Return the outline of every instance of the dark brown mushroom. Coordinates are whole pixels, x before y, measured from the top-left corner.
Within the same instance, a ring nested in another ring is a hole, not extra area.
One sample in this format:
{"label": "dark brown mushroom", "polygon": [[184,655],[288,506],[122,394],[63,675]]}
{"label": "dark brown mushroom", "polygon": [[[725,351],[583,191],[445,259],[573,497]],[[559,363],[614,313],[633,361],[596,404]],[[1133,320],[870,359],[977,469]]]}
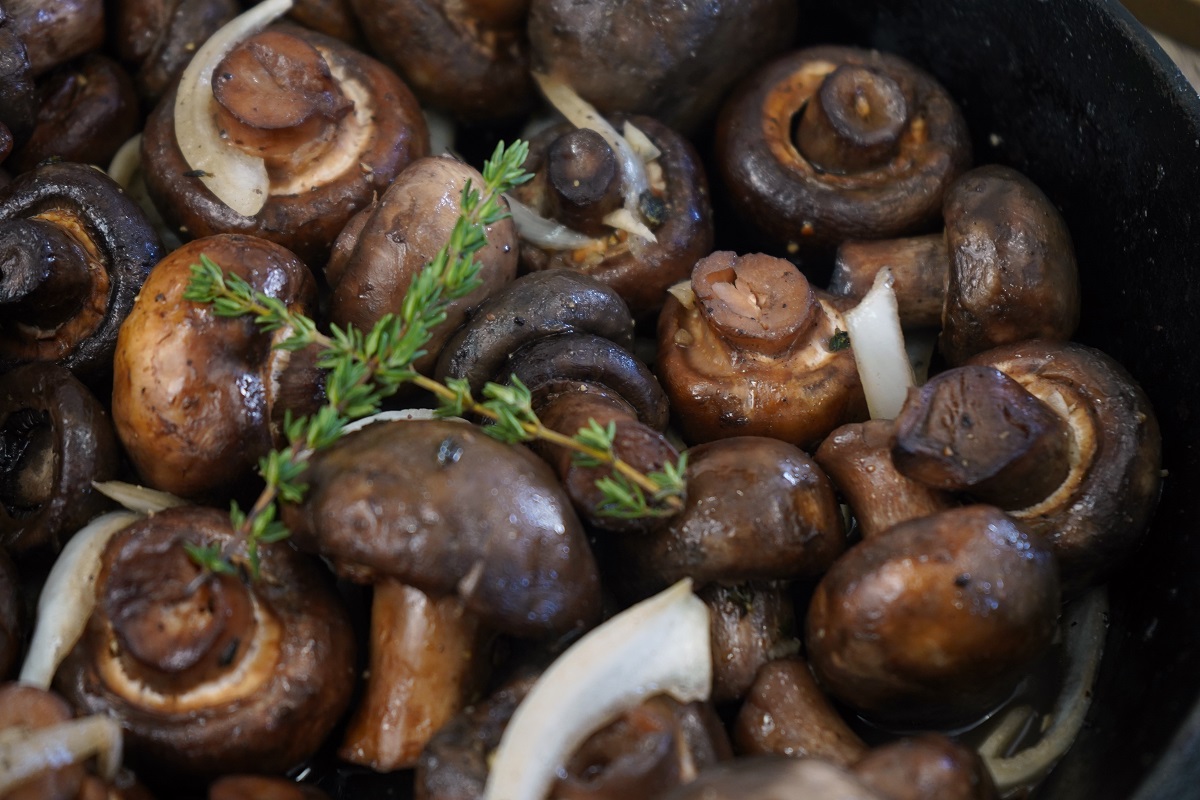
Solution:
{"label": "dark brown mushroom", "polygon": [[806,662],[797,656],[770,662],[760,669],[734,722],[732,733],[735,746],[740,755],[774,754],[800,758],[807,757],[818,758],[841,767],[849,767],[867,753],[867,746],[845,721],[816,682]]}
{"label": "dark brown mushroom", "polygon": [[525,18],[529,0],[470,0],[463,2],[437,0],[350,0],[366,39],[381,58],[393,65],[422,101],[465,122],[477,122],[518,119],[532,108],[536,94],[529,72],[528,46],[525,33]]}
{"label": "dark brown mushroom", "polygon": [[81,164],[46,164],[19,176],[0,190],[0,304],[4,309],[0,330],[0,371],[31,361],[57,361],[84,379],[99,384],[110,371],[118,331],[151,268],[163,256],[158,237],[137,205],[103,172]]}
{"label": "dark brown mushroom", "polygon": [[1098,350],[1074,343],[1035,341],[1001,347],[974,356],[968,364],[995,366],[1065,419],[1071,433],[1069,468],[1064,479],[1047,495],[1009,513],[1049,543],[1060,564],[1065,592],[1070,595],[1107,579],[1141,541],[1158,500],[1161,482],[1161,432],[1148,398],[1124,368]]}
{"label": "dark brown mushroom", "polygon": [[254,775],[226,775],[211,784],[208,793],[208,800],[328,800],[328,795],[315,787],[298,784],[290,780]]}
{"label": "dark brown mushroom", "polygon": [[354,683],[354,643],[349,620],[326,573],[287,543],[258,543],[261,578],[254,582],[206,571],[194,562],[184,546],[215,547],[239,559],[246,556],[225,512],[196,506],[164,510],[117,533],[105,548],[97,580],[97,603],[84,635],[58,670],[57,685],[76,707],[120,720],[130,752],[154,769],[204,774],[286,770],[315,752],[347,706]]}
{"label": "dark brown mushroom", "polygon": [[797,26],[797,6],[786,0],[758,0],[718,6],[703,6],[676,0],[669,2],[614,2],[607,0],[531,0],[529,16],[529,35],[536,69],[562,79],[603,113],[630,112],[651,116],[686,133],[693,133],[714,114],[725,93],[743,76],[790,45]]}
{"label": "dark brown mushroom", "polygon": [[[352,325],[367,332],[387,313],[398,313],[412,280],[449,240],[461,210],[461,193],[468,180],[476,187],[483,185],[482,176],[471,167],[448,157],[421,158],[405,168],[382,196],[363,211],[339,235],[324,274],[332,290],[330,321],[340,326]],[[445,321],[433,329],[432,337],[425,347],[428,354],[416,367],[423,372],[430,372],[445,340],[465,321],[468,310],[517,277],[517,240],[511,221],[507,218],[486,229],[487,245],[474,257],[480,265],[481,286],[450,304]]]}
{"label": "dark brown mushroom", "polygon": [[549,797],[553,800],[651,800],[676,787],[690,782],[702,771],[732,757],[727,735],[714,711],[705,703],[681,704],[665,695],[651,698],[620,715],[617,719],[592,734],[568,759]]}
{"label": "dark brown mushroom", "polygon": [[502,374],[506,359],[521,346],[550,335],[570,332],[593,333],[627,348],[633,343],[634,321],[626,304],[611,287],[591,277],[567,270],[557,269],[528,274],[514,281],[489,297],[447,342],[441,353],[435,373],[436,379],[465,378],[476,393],[489,381]]}
{"label": "dark brown mushroom", "polygon": [[642,597],[689,576],[699,584],[814,577],[823,573],[846,546],[841,515],[829,479],[802,450],[783,442],[763,437],[737,437],[694,447],[688,451],[686,503],[682,511],[646,534],[619,539],[625,581],[635,582]]}
{"label": "dark brown mushroom", "polygon": [[214,69],[210,104],[229,149],[264,160],[269,182],[262,207],[250,216],[235,211],[201,182],[209,174],[192,168],[181,151],[175,128],[175,91],[165,96],[147,122],[142,147],[147,188],[167,219],[188,236],[202,237],[220,233],[254,234],[282,244],[315,268],[325,263],[332,242],[351,216],[382,192],[408,163],[428,151],[428,133],[417,102],[405,85],[386,67],[337,40],[292,26],[262,31],[232,48]]}
{"label": "dark brown mushroom", "polygon": [[740,759],[709,769],[694,781],[663,796],[662,800],[744,800],[751,797],[757,800],[807,800],[833,798],[837,800],[887,800],[847,770],[814,758],[792,758],[780,756],[762,756],[751,759]]}
{"label": "dark brown mushroom", "polygon": [[15,566],[3,548],[0,548],[0,682],[7,680],[13,672],[24,647],[23,618],[21,595],[21,587]]}
{"label": "dark brown mushroom", "polygon": [[360,27],[348,0],[296,0],[287,15],[297,23],[307,28],[355,45],[360,45],[363,38]]}
{"label": "dark brown mushroom", "polygon": [[741,256],[721,250],[700,261],[692,273],[690,292],[669,298],[659,318],[657,371],[686,441],[695,443],[733,436],[771,436],[805,448],[815,447],[834,427],[867,417],[866,402],[840,310],[821,293],[813,289],[800,271],[788,261],[760,254]]}
{"label": "dark brown mushroom", "polygon": [[323,403],[323,380],[314,366],[314,348],[294,353],[271,347],[282,334],[262,332],[251,317],[231,318],[217,316],[211,307],[182,299],[190,278],[190,268],[203,255],[299,312],[309,314],[316,301],[315,281],[306,267],[283,247],[255,237],[224,235],[189,242],[156,266],[120,334],[114,363],[113,418],[119,437],[139,474],[152,486],[189,498],[221,494],[247,479],[260,457],[284,439],[283,422],[287,410],[299,416],[311,413]]}
{"label": "dark brown mushroom", "polygon": [[887,238],[918,232],[936,221],[948,185],[971,164],[970,143],[965,123],[951,97],[931,76],[900,57],[873,50],[826,46],[795,51],[758,70],[725,104],[718,123],[716,145],[719,172],[740,217],[753,230],[761,231],[770,241],[804,257],[826,255],[844,240]]}
{"label": "dark brown mushroom", "polygon": [[[0,163],[1,165],[12,151],[13,141],[12,135],[7,126],[0,120]],[[8,182],[6,177],[3,182]],[[2,182],[0,186],[4,185]]]}
{"label": "dark brown mushroom", "polygon": [[647,164],[650,186],[641,198],[639,212],[656,238],[656,242],[608,226],[604,216],[622,206],[623,183],[614,152],[599,134],[564,122],[533,137],[525,169],[535,174],[535,178],[512,194],[540,215],[593,238],[586,247],[563,249],[524,239],[521,246],[521,262],[529,269],[563,268],[580,271],[614,287],[637,317],[659,311],[670,286],[687,278],[696,261],[712,252],[713,226],[706,178],[696,151],[686,139],[657,120],[640,116],[617,116],[612,121],[619,131],[626,121],[645,134],[661,153]]}
{"label": "dark brown mushroom", "polygon": [[104,0],[60,0],[49,4],[36,0],[6,0],[5,7],[10,24],[21,40],[27,52],[33,76],[38,76],[59,65],[100,47],[104,38]]}
{"label": "dark brown mushroom", "polygon": [[885,535],[865,540],[841,556],[819,582],[809,606],[805,638],[809,660],[820,683],[839,700],[873,720],[892,726],[961,724],[978,718],[1006,699],[1021,678],[1048,647],[1055,633],[1060,601],[1058,566],[1047,545],[997,509],[987,506],[967,506],[896,525]]}
{"label": "dark brown mushroom", "polygon": [[110,417],[96,397],[67,370],[55,364],[41,363],[22,366],[0,377],[0,545],[20,554],[34,551],[57,552],[72,534],[109,504],[94,488],[93,482],[116,478],[121,456]]}
{"label": "dark brown mushroom", "polygon": [[237,15],[240,6],[235,0],[120,0],[115,5],[115,26],[112,36],[117,51],[121,59],[130,66],[138,93],[151,106],[157,102],[173,81],[179,77],[199,46],[215,32]]}
{"label": "dark brown mushroom", "polygon": [[858,531],[863,538],[873,537],[899,523],[931,514],[955,506],[955,500],[949,494],[908,478],[897,469],[891,457],[896,421],[877,419],[859,423],[852,423],[836,429],[824,440],[814,454],[814,459],[828,475],[853,514]]}
{"label": "dark brown mushroom", "polygon": [[62,66],[42,78],[37,87],[39,106],[35,127],[29,137],[13,154],[7,165],[16,172],[23,172],[50,158],[98,165],[106,167],[120,146],[136,132],[139,118],[137,100],[131,79],[122,67],[114,61],[97,53],[91,53],[81,59]]}
{"label": "dark brown mushroom", "polygon": [[909,239],[874,242],[848,242],[839,249],[830,291],[840,297],[861,298],[872,285],[876,273],[885,265],[892,270],[902,326],[910,328],[940,327],[939,347],[949,364],[960,364],[971,355],[994,346],[1035,338],[1068,340],[1079,322],[1079,281],[1072,241],[1064,219],[1047,197],[1029,179],[1009,167],[991,165],[971,170],[955,181],[946,194],[943,210],[945,233]]}
{"label": "dark brown mushroom", "polygon": [[999,796],[995,783],[978,753],[941,734],[925,734],[874,747],[851,767],[852,772],[887,800],[996,800]]}
{"label": "dark brown mushroom", "polygon": [[723,704],[743,698],[754,684],[759,670],[774,659],[799,650],[792,595],[785,581],[748,581],[736,584],[708,584],[696,593],[709,606],[710,637],[713,665],[713,680],[710,698],[714,703]]}
{"label": "dark brown mushroom", "polygon": [[909,478],[927,486],[949,491],[969,493],[975,499],[1007,510],[1023,508],[1044,499],[1063,483],[1070,469],[1073,438],[1068,420],[996,367],[963,366],[940,373],[918,389],[912,388],[895,422],[895,440],[890,454],[897,470]]}
{"label": "dark brown mushroom", "polygon": [[33,129],[37,111],[37,101],[34,78],[26,48],[11,16],[0,5],[0,122],[6,126],[18,142],[23,141]]}

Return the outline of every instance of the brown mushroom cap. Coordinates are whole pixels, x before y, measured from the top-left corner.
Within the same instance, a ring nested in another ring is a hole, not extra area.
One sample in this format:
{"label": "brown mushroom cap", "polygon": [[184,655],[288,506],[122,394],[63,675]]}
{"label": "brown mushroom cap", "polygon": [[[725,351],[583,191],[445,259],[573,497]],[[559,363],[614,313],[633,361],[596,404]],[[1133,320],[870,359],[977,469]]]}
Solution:
{"label": "brown mushroom cap", "polygon": [[[612,286],[628,304],[635,317],[659,311],[671,286],[687,278],[696,262],[711,252],[714,233],[707,178],[695,149],[683,136],[651,117],[616,115],[611,122],[620,130],[625,119],[644,133],[662,153],[653,162],[662,176],[651,183],[649,201],[662,203],[662,210],[648,223],[658,241],[652,242],[614,230],[598,221],[610,208],[602,203],[591,211],[593,227],[598,224],[601,246],[578,250],[548,250],[524,241],[520,247],[523,267],[534,270],[561,268],[579,271]],[[525,169],[539,176],[513,192],[516,197],[544,215],[553,216],[555,198],[553,160],[554,144],[564,137],[583,132],[566,123],[552,127],[532,138]],[[618,177],[607,192],[617,200],[622,184]],[[568,216],[560,220],[570,227],[575,220]],[[595,227],[580,231],[592,235]]]}
{"label": "brown mushroom cap", "polygon": [[117,717],[125,732],[128,749],[156,768],[202,773],[286,770],[315,751],[345,709],[353,687],[355,646],[349,620],[325,573],[286,543],[259,545],[262,579],[250,584],[237,577],[203,572],[182,549],[185,542],[201,547],[215,545],[234,553],[238,547],[227,512],[193,506],[164,510],[119,532],[105,549],[97,585],[97,605],[82,639],[67,657],[57,676],[58,686],[77,708]]}
{"label": "brown mushroom cap", "polygon": [[[53,726],[71,720],[74,715],[69,704],[60,696],[31,685],[18,683],[0,684],[0,733],[10,733],[16,730],[36,730]],[[4,800],[76,800],[86,776],[84,763],[72,760],[55,769],[40,773],[4,795]]]}
{"label": "brown mushroom cap", "polygon": [[995,508],[971,505],[896,525],[886,535],[865,540],[845,553],[820,580],[809,607],[805,639],[809,660],[818,679],[836,698],[869,717],[892,725],[951,724],[973,720],[1004,700],[1053,639],[1060,601],[1057,564],[1047,545]]}
{"label": "brown mushroom cap", "polygon": [[793,39],[797,22],[797,6],[786,0],[757,0],[703,7],[682,0],[614,3],[601,0],[531,0],[528,27],[535,69],[562,79],[603,113],[628,112],[655,117],[670,126],[690,134],[713,115],[722,98],[743,75],[784,49]]}
{"label": "brown mushroom cap", "polygon": [[829,479],[802,450],[786,443],[763,437],[736,437],[690,448],[686,474],[687,492],[684,509],[651,532],[620,540],[626,571],[642,585],[640,594],[656,591],[687,576],[701,584],[712,581],[734,582],[812,577],[823,573],[846,546],[841,516]]}
{"label": "brown mushroom cap", "polygon": [[6,0],[8,22],[20,37],[27,51],[33,75],[40,75],[56,66],[96,49],[104,42],[104,0],[58,0],[52,3],[44,3],[39,0]]}
{"label": "brown mushroom cap", "polygon": [[0,7],[0,122],[7,127],[18,142],[23,141],[33,128],[38,106],[33,76],[27,50],[12,18]]}
{"label": "brown mushroom cap", "polygon": [[311,489],[302,504],[284,507],[284,517],[298,545],[327,557],[342,575],[363,583],[384,576],[394,577],[435,597],[456,592],[468,610],[496,629],[521,636],[546,637],[594,624],[600,612],[599,583],[594,559],[569,501],[547,466],[525,449],[496,442],[474,426],[445,420],[378,423],[346,436],[313,458],[304,479]]}
{"label": "brown mushroom cap", "polygon": [[995,800],[1000,796],[987,768],[977,752],[941,734],[923,734],[874,747],[850,768],[862,781],[890,800],[926,800],[931,797],[940,800]]}
{"label": "brown mushroom cap", "polygon": [[998,368],[1052,408],[1065,415],[1073,437],[1069,471],[1062,483],[1043,499],[1009,513],[1049,543],[1060,564],[1065,592],[1070,595],[1106,579],[1141,540],[1157,502],[1161,483],[1161,432],[1148,398],[1124,368],[1098,350],[1074,343],[1034,341],[1003,346],[974,356],[968,363],[989,365]]}
{"label": "brown mushroom cap", "polygon": [[215,781],[209,788],[208,800],[328,800],[328,795],[315,787],[302,785],[289,780],[255,775],[227,775]]}
{"label": "brown mushroom cap", "polygon": [[525,115],[533,105],[535,91],[529,74],[528,51],[524,28],[526,0],[454,3],[443,0],[350,0],[368,42],[379,56],[393,65],[423,102],[466,122],[512,119]]}
{"label": "brown mushroom cap", "polygon": [[20,553],[41,549],[59,550],[70,536],[109,503],[93,487],[93,482],[115,478],[121,456],[110,417],[96,397],[65,368],[47,362],[22,366],[0,377],[0,544]]}
{"label": "brown mushroom cap", "polygon": [[695,300],[689,306],[670,296],[659,318],[657,371],[686,441],[703,442],[730,436],[771,436],[805,448],[815,447],[835,427],[867,416],[865,399],[853,354],[841,335],[846,327],[839,310],[811,285],[789,261],[759,254],[739,257],[728,251],[717,251],[696,264],[691,277]]}
{"label": "brown mushroom cap", "polygon": [[[309,170],[272,175],[268,201],[253,218],[238,214],[212,194],[186,162],[174,137],[174,91],[168,92],[147,121],[141,149],[147,188],[166,218],[192,238],[224,233],[252,234],[282,244],[315,268],[325,262],[335,237],[352,215],[384,191],[405,165],[428,151],[428,132],[415,97],[388,68],[337,40],[290,26],[287,35],[316,49],[341,90],[353,101],[353,110],[344,116],[336,132],[345,136],[331,140],[328,151],[346,163],[346,169],[335,175],[316,175]],[[279,87],[286,90],[287,80]]]}
{"label": "brown mushroom cap", "polygon": [[884,800],[883,796],[873,791],[849,771],[817,759],[776,756],[762,756],[751,759],[740,759],[709,769],[694,781],[663,796],[662,800],[764,800],[811,800],[815,798],[836,798],[840,800]]}
{"label": "brown mushroom cap", "polygon": [[138,92],[150,104],[155,103],[185,68],[200,44],[237,15],[240,6],[235,0],[120,0],[115,5],[115,27],[112,34],[112,40],[121,59],[130,66]]}
{"label": "brown mushroom cap", "polygon": [[[461,212],[461,197],[464,184],[482,185],[482,176],[469,166],[446,156],[418,159],[403,170],[381,198],[359,214],[367,216],[341,232],[325,272],[333,292],[330,304],[330,322],[342,326],[351,325],[368,332],[385,313],[399,313],[411,281],[450,239],[452,229]],[[466,319],[468,311],[517,276],[516,235],[511,220],[507,218],[486,228],[487,245],[474,257],[481,267],[479,274],[482,283],[475,291],[450,303],[445,321],[433,330],[433,336],[425,348],[429,355],[418,364],[418,369],[429,372],[444,342]]]}
{"label": "brown mushroom cap", "polygon": [[63,265],[83,275],[76,297],[78,305],[67,322],[57,315],[47,331],[36,326],[36,314],[54,285],[57,268],[45,273],[37,271],[45,263],[32,251],[47,239],[39,236],[23,243],[6,242],[5,261],[11,252],[23,264],[20,270],[5,270],[3,284],[30,278],[20,291],[12,291],[16,307],[27,307],[34,324],[17,326],[12,304],[0,326],[0,370],[34,360],[57,361],[86,380],[98,380],[110,370],[118,332],[152,266],[163,256],[159,239],[139,207],[105,174],[84,164],[61,163],[44,165],[21,175],[0,190],[0,224],[29,220],[46,228],[46,237],[57,236],[81,256],[68,259]]}
{"label": "brown mushroom cap", "polygon": [[713,681],[710,699],[715,703],[725,703],[743,698],[754,683],[761,668],[773,659],[798,649],[794,606],[789,588],[785,582],[750,581],[736,584],[709,584],[696,592],[709,608],[710,637],[713,665]]}
{"label": "brown mushroom cap", "polygon": [[1079,286],[1073,246],[1064,220],[1047,197],[1029,179],[1009,167],[991,165],[972,170],[957,180],[947,193],[944,208],[946,245],[953,262],[948,283],[939,347],[950,364],[962,363],[968,356],[991,347],[1034,338],[1068,340],[1079,320]]}
{"label": "brown mushroom cap", "polygon": [[264,239],[226,234],[194,241],[180,248],[156,266],[120,334],[114,366],[113,417],[119,437],[142,479],[156,488],[192,498],[220,492],[246,479],[261,456],[271,449],[274,431],[288,406],[301,415],[314,411],[317,380],[303,365],[299,372],[307,378],[309,408],[299,402],[301,393],[279,392],[291,385],[279,377],[305,360],[271,347],[278,334],[263,333],[251,317],[229,318],[216,316],[212,308],[183,299],[192,266],[204,253],[223,268],[304,314],[315,305],[315,282],[307,268],[288,251]]}
{"label": "brown mushroom cap", "polygon": [[[963,117],[948,94],[932,77],[898,56],[865,49],[826,46],[794,51],[759,70],[724,104],[718,124],[716,144],[720,174],[744,220],[777,243],[793,245],[804,253],[824,253],[847,239],[892,238],[914,232],[936,221],[947,186],[970,164],[970,141]],[[792,137],[793,121],[816,96],[824,98],[827,109],[835,99],[861,105],[865,96],[859,92],[822,93],[822,83],[844,65],[854,66],[897,86],[908,115],[891,157],[860,171],[832,172],[820,170],[803,155]]]}

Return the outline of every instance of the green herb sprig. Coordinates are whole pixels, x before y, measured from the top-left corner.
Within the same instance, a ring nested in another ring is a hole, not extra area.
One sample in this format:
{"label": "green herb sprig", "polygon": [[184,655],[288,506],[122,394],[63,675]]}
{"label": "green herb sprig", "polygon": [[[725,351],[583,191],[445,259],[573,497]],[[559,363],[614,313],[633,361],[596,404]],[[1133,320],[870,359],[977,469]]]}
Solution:
{"label": "green herb sprig", "polygon": [[[541,439],[573,450],[582,464],[611,466],[612,474],[596,482],[603,495],[599,513],[626,518],[671,515],[683,506],[685,458],[659,472],[643,474],[614,453],[615,425],[603,428],[593,421],[573,438],[544,427],[533,411],[530,391],[515,378],[511,386],[490,383],[482,389],[483,400],[474,398],[466,381],[450,380],[444,384],[417,373],[412,364],[424,354],[432,329],[446,319],[448,305],[480,286],[478,252],[487,244],[486,228],[506,218],[499,195],[533,177],[521,169],[529,151],[527,143],[519,141],[508,147],[500,143],[482,171],[483,187],[467,183],[461,196],[461,211],[447,243],[412,281],[398,314],[387,314],[368,332],[334,326],[326,336],[311,319],[287,308],[281,300],[263,294],[204,255],[194,264],[184,299],[211,305],[215,314],[224,317],[252,316],[263,331],[281,333],[275,346],[290,351],[319,347],[318,366],[326,370],[326,404],[310,417],[284,419],[287,446],[261,458],[258,467],[266,485],[248,512],[233,503],[230,518],[245,546],[244,567],[253,580],[259,579],[259,544],[279,541],[290,535],[278,517],[277,501],[300,502],[308,487],[300,481],[311,455],[335,443],[351,421],[379,412],[382,402],[407,382],[425,389],[438,397],[441,415],[475,414],[493,422],[483,430],[496,439],[511,443]],[[189,547],[192,558],[205,569],[226,574],[235,570],[228,554],[217,547]]]}

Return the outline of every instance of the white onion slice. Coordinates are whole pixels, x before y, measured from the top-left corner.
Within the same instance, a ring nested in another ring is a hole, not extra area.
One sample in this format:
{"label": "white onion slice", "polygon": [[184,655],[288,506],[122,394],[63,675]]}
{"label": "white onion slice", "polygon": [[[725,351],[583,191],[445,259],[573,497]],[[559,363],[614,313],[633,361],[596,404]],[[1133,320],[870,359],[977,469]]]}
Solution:
{"label": "white onion slice", "polygon": [[422,109],[430,139],[430,154],[435,155],[455,154],[456,127],[454,121],[445,114],[429,109]]}
{"label": "white onion slice", "polygon": [[350,433],[361,429],[371,424],[378,422],[437,420],[443,420],[463,422],[468,422],[461,417],[454,416],[448,417],[439,417],[435,409],[421,408],[411,408],[409,409],[384,411],[352,421],[343,428],[343,433]]}
{"label": "white onion slice", "polygon": [[646,163],[650,162],[661,156],[662,152],[644,132],[627,120],[624,124],[622,132],[625,139],[630,145],[634,152]]}
{"label": "white onion slice", "polygon": [[123,749],[123,739],[120,725],[113,719],[103,715],[94,715],[65,721],[52,726],[32,730],[15,729],[0,741],[0,796],[5,796],[19,785],[42,772],[81,762],[93,756],[98,756],[100,776],[106,780],[112,780],[120,769]]}
{"label": "white onion slice", "polygon": [[694,308],[695,302],[695,294],[690,279],[678,282],[669,287],[667,291],[680,302],[685,309],[690,310]]}
{"label": "white onion slice", "polygon": [[525,204],[508,195],[504,195],[510,207],[511,216],[519,237],[523,240],[543,249],[558,250],[570,250],[586,248],[596,245],[595,240],[564,225],[541,216]]}
{"label": "white onion slice", "polygon": [[105,547],[113,535],[142,517],[130,511],[118,511],[105,514],[93,520],[70,539],[52,567],[39,598],[35,629],[27,656],[18,680],[47,690],[59,665],[81,636],[95,604],[95,582],[99,569],[99,559]]}
{"label": "white onion slice", "polygon": [[915,381],[904,343],[893,286],[894,279],[890,268],[884,268],[877,273],[872,287],[857,306],[844,315],[859,374],[863,385],[871,419],[895,419],[903,405],[908,389],[914,385]]}
{"label": "white onion slice", "polygon": [[642,222],[633,215],[628,208],[622,207],[606,215],[602,220],[605,224],[617,229],[623,230],[652,242],[658,242],[655,234]]}
{"label": "white onion slice", "polygon": [[601,135],[613,150],[619,162],[624,191],[624,206],[636,220],[640,217],[640,197],[649,189],[649,182],[644,163],[627,140],[592,106],[580,97],[568,84],[557,78],[545,74],[533,73],[545,97],[564,117],[578,128],[588,128]]}
{"label": "white onion slice", "polygon": [[93,487],[102,494],[120,504],[126,509],[145,515],[152,515],[166,509],[189,504],[188,500],[169,493],[130,483],[113,480],[101,482],[93,482]]}
{"label": "white onion slice", "polygon": [[123,188],[128,189],[135,174],[141,168],[140,152],[142,133],[137,133],[125,142],[121,146],[113,157],[106,173]]}
{"label": "white onion slice", "polygon": [[214,70],[223,57],[238,44],[290,10],[293,0],[264,0],[228,23],[211,36],[197,51],[181,77],[174,108],[174,120],[177,143],[189,167],[205,172],[200,179],[217,198],[239,214],[252,218],[262,208],[268,198],[269,180],[263,159],[251,156],[227,144],[222,138],[214,119],[212,107],[214,102],[211,83]]}
{"label": "white onion slice", "polygon": [[708,698],[711,689],[712,669],[707,606],[692,593],[691,579],[684,579],[666,590],[622,612],[583,637],[550,666],[517,709],[505,731],[493,758],[484,796],[485,800],[544,800],[563,762],[590,734],[654,694],[665,693],[684,703]]}
{"label": "white onion slice", "polygon": [[[1099,669],[1107,627],[1108,602],[1105,587],[1097,587],[1068,606],[1061,624],[1068,664],[1061,691],[1049,715],[1049,723],[1037,743],[1008,757],[996,755],[1006,749],[994,734],[981,754],[1002,795],[1020,786],[1030,786],[1043,778],[1069,749],[1081,729],[1092,698],[1092,692]],[[1011,734],[1023,729],[1022,725],[1004,719],[1000,724],[1002,730]],[[1013,714],[1028,713],[1028,709],[1013,709]]]}

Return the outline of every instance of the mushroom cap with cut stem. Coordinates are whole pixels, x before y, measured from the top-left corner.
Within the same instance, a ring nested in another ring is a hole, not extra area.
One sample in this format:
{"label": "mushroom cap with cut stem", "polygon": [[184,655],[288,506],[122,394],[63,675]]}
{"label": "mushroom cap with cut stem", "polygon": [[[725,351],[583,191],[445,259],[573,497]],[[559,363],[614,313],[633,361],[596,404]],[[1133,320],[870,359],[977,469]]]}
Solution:
{"label": "mushroom cap with cut stem", "polygon": [[345,710],[353,690],[355,645],[349,619],[327,573],[315,562],[286,543],[258,543],[261,577],[255,581],[203,571],[190,557],[183,545],[215,546],[232,555],[242,555],[227,512],[194,506],[170,508],[137,522],[117,533],[104,549],[97,581],[97,603],[85,632],[58,672],[55,684],[77,708],[114,717],[125,731],[127,748],[148,769],[182,771],[193,774],[287,770],[315,752]]}
{"label": "mushroom cap with cut stem", "polygon": [[436,597],[453,593],[485,624],[516,636],[545,637],[592,626],[600,614],[599,580],[594,560],[576,515],[549,467],[525,448],[497,442],[472,425],[452,421],[417,420],[376,424],[346,436],[311,459],[304,480],[311,488],[301,504],[284,506],[283,516],[297,545],[326,557],[340,574],[362,583],[390,576]]}

